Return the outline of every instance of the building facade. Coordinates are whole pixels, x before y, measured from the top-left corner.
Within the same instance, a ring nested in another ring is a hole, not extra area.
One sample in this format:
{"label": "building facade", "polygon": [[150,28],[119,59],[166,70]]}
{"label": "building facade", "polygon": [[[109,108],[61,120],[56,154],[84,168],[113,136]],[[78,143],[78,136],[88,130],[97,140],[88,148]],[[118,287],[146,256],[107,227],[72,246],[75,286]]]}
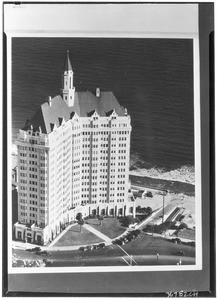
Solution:
{"label": "building facade", "polygon": [[41,106],[31,119],[27,121],[23,129],[19,131],[17,142],[18,154],[18,221],[15,225],[15,237],[28,242],[45,244],[56,237],[68,224],[76,219],[77,214],[81,213],[83,217],[91,215],[108,215],[112,216],[132,214],[135,210],[132,199],[129,195],[129,168],[130,148],[131,120],[126,110],[120,105],[112,92],[102,92],[96,88],[96,94],[89,92],[76,92],[73,83],[73,73],[68,51],[67,53],[63,75],[63,84],[62,95],[51,98]]}

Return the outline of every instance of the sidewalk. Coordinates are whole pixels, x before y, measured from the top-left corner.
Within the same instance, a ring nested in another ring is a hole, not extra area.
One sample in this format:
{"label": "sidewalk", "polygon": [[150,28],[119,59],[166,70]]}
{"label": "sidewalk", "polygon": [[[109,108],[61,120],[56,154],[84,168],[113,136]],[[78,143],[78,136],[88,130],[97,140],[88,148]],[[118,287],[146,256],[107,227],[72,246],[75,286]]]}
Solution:
{"label": "sidewalk", "polygon": [[[77,250],[81,247],[85,247],[87,246],[91,244],[88,244],[71,246],[56,246],[55,248],[55,243],[72,227],[76,225],[78,223],[75,223],[66,228],[48,247],[42,246],[41,247],[42,250],[57,251],[70,251]],[[83,227],[84,227],[89,231],[103,240],[104,240],[105,245],[107,246],[111,245],[111,242],[112,240],[102,233],[95,229],[89,225],[88,224],[84,224]],[[90,245],[97,245],[100,243],[94,243]]]}
{"label": "sidewalk", "polygon": [[39,245],[37,244],[28,243],[16,241],[12,241],[12,249],[19,249],[24,250],[30,248],[39,247]]}
{"label": "sidewalk", "polygon": [[136,229],[141,229],[146,225],[149,223],[153,222],[154,221],[157,214],[159,214],[159,213],[162,209],[162,207],[159,208],[148,217],[137,226]]}
{"label": "sidewalk", "polygon": [[89,231],[93,233],[93,234],[97,236],[106,242],[110,242],[110,244],[112,240],[108,237],[91,226],[87,224],[82,225]]}

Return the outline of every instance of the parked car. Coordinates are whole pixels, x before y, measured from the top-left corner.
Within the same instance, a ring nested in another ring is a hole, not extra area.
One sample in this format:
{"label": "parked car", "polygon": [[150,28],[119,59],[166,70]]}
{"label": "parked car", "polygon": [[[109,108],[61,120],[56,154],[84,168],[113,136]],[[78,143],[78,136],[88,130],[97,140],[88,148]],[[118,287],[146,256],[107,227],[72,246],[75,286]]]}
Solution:
{"label": "parked car", "polygon": [[138,236],[141,232],[141,230],[140,229],[136,229],[135,232]]}
{"label": "parked car", "polygon": [[43,259],[43,261],[45,264],[45,266],[48,266],[52,264],[53,262],[53,260],[51,260]]}
{"label": "parked car", "polygon": [[93,250],[95,250],[99,249],[99,245],[93,245],[92,248],[93,246]]}
{"label": "parked car", "polygon": [[49,256],[50,255],[48,251],[44,250],[45,251],[41,251],[41,248],[39,251],[35,251],[35,254],[40,255],[44,255]]}
{"label": "parked car", "polygon": [[151,191],[145,191],[144,194],[145,197],[153,197],[153,195]]}
{"label": "parked car", "polygon": [[93,250],[93,246],[88,245],[87,247],[86,245],[86,249],[89,251]]}
{"label": "parked car", "polygon": [[30,248],[26,249],[26,251],[33,252],[41,251],[41,248],[39,247],[33,247],[35,248]]}
{"label": "parked car", "polygon": [[81,248],[80,246],[78,250],[83,251],[85,250],[85,247],[81,246]]}
{"label": "parked car", "polygon": [[179,251],[178,250],[177,255],[181,256],[185,256],[185,253],[183,251]]}
{"label": "parked car", "polygon": [[127,242],[131,242],[133,238],[132,235],[129,235],[125,238],[129,241]]}
{"label": "parked car", "polygon": [[195,241],[190,241],[192,242],[188,242],[188,245],[196,247],[195,246]]}
{"label": "parked car", "polygon": [[42,255],[49,256],[50,254],[48,251],[44,250],[45,251],[40,251],[41,256]]}
{"label": "parked car", "polygon": [[99,246],[100,248],[104,248],[105,247],[105,243],[100,243]]}
{"label": "parked car", "polygon": [[175,238],[171,240],[175,243],[181,244],[179,243],[181,243],[181,239],[179,238]]}
{"label": "parked car", "polygon": [[131,224],[130,223],[129,228],[134,229],[135,229],[138,224],[139,223],[133,223],[135,224]]}

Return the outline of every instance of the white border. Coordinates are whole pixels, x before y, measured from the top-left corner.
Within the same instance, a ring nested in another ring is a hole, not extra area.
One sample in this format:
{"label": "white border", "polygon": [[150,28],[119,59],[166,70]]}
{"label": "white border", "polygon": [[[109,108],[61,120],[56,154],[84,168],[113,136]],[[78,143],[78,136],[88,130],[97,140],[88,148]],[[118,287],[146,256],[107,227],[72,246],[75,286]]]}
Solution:
{"label": "white border", "polygon": [[[12,37],[113,37],[122,38],[126,37],[135,38],[170,38],[183,39],[181,38],[193,39],[194,79],[194,126],[195,130],[194,134],[195,140],[195,185],[196,223],[196,265],[167,266],[105,267],[76,267],[42,268],[12,268],[12,246],[9,241],[9,248],[8,273],[12,274],[25,273],[51,273],[94,272],[158,271],[167,271],[202,270],[202,222],[201,209],[202,205],[201,196],[201,142],[200,135],[201,131],[200,108],[200,79],[199,56],[198,13],[198,4],[135,4],[131,5],[119,4],[112,5],[104,4],[91,5],[81,4],[62,5],[54,4],[32,4],[16,6],[11,4],[5,6],[5,31],[7,35],[7,67],[8,75],[7,79],[8,113],[8,128],[11,129],[12,77],[11,70],[12,56],[11,58]],[[8,240],[12,242],[12,237],[11,222],[12,218],[11,179],[11,161],[9,158],[8,163],[8,193],[9,197],[8,202]],[[7,142],[9,151],[8,156],[10,159],[11,151],[11,141],[12,139],[11,130],[8,130],[8,138]],[[126,22],[126,17],[131,12],[131,22]],[[89,17],[91,9],[91,18],[84,19],[84,14]],[[60,14],[65,14],[63,18]],[[68,29],[73,27],[73,31]],[[58,16],[58,22],[55,22]],[[117,18],[121,14],[121,18]]]}

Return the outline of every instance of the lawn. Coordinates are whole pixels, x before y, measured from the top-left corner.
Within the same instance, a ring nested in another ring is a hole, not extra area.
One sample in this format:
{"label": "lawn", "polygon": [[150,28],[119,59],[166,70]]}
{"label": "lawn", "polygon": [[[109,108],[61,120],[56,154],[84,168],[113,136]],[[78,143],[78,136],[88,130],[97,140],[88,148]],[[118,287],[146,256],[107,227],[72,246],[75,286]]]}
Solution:
{"label": "lawn", "polygon": [[122,234],[126,229],[125,227],[121,226],[120,222],[115,218],[106,218],[102,221],[102,225],[100,225],[100,221],[96,218],[94,219],[89,219],[85,221],[86,223],[107,236],[112,239]]}
{"label": "lawn", "polygon": [[68,246],[85,245],[97,243],[102,242],[104,241],[83,227],[81,233],[80,232],[80,226],[78,225],[74,225],[76,226],[72,226],[54,245],[55,247],[57,246],[61,247],[62,246]]}

